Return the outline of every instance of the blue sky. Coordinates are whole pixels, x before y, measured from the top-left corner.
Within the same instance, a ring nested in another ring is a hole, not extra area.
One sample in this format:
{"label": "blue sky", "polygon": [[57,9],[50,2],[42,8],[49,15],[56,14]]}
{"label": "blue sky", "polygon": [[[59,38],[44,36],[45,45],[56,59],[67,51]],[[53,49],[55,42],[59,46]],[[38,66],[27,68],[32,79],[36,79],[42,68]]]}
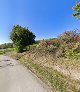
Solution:
{"label": "blue sky", "polygon": [[[24,27],[28,27],[30,31],[31,30],[34,34],[35,32],[36,38],[36,40],[43,39],[53,38],[58,36],[65,31],[73,30],[77,28],[80,29],[80,20],[76,20],[76,19],[72,17],[73,12],[74,13],[72,9],[72,6],[74,6],[76,2],[76,0],[4,0],[0,0],[0,44],[3,43],[10,42],[9,36],[11,31],[12,31],[13,25],[19,24],[20,25]],[[77,0],[78,1],[80,0]]]}

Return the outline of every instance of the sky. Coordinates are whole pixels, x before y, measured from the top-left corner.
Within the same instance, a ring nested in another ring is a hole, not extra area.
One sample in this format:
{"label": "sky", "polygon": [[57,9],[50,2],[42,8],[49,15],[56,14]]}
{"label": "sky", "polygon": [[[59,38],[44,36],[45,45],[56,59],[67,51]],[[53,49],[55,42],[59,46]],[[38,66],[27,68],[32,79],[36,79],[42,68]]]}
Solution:
{"label": "sky", "polygon": [[[10,33],[12,30],[13,26],[18,24],[19,25],[23,27],[28,27],[29,30],[33,32],[36,36],[36,40],[45,39],[53,38],[57,37],[65,31],[69,31],[77,29],[80,29],[80,20],[76,20],[78,19],[72,17],[72,15],[74,12],[72,9],[73,6],[75,5],[76,1],[76,0],[0,0],[0,44],[5,43],[11,42],[10,38],[9,40]],[[77,0],[78,1],[80,1],[80,0]]]}

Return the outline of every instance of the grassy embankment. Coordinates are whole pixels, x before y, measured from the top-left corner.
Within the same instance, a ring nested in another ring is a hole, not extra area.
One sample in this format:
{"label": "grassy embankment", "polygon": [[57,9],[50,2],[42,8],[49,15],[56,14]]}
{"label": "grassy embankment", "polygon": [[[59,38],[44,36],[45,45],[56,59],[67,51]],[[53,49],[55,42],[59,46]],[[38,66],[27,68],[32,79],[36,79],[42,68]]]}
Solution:
{"label": "grassy embankment", "polygon": [[39,77],[52,88],[53,92],[55,89],[55,92],[59,91],[60,92],[80,92],[80,89],[79,90],[78,86],[80,87],[79,83],[80,85],[80,82],[79,81],[73,80],[68,76],[65,76],[65,75],[61,73],[56,70],[55,70],[50,67],[41,66],[40,64],[34,63],[34,61],[29,57],[28,56],[26,60],[25,56],[20,59],[20,60],[22,64],[23,64],[36,74],[37,74],[38,78]]}
{"label": "grassy embankment", "polygon": [[[70,76],[72,75],[67,75],[61,71],[59,71],[56,69],[54,69],[54,65],[61,67],[64,70],[65,69],[69,71],[69,73],[71,69],[74,70],[76,70],[78,72],[80,69],[80,33],[75,31],[67,31],[69,32],[65,32],[62,34],[57,38],[47,40],[39,41],[36,45],[32,45],[28,47],[27,46],[27,50],[29,50],[29,51],[22,53],[17,53],[14,51],[6,51],[5,54],[10,56],[16,59],[20,60],[21,63],[27,67],[39,77],[48,85],[53,89],[51,90],[55,90],[55,92],[80,92],[80,80],[76,80],[75,78],[75,80]],[[79,77],[78,75],[77,77]]]}
{"label": "grassy embankment", "polygon": [[[8,55],[16,59],[19,59],[22,64],[28,68],[33,72],[42,80],[48,85],[50,86],[50,87],[53,91],[54,92],[58,92],[56,91],[61,92],[80,92],[80,82],[77,80],[70,79],[72,78],[69,76],[65,76],[63,73],[59,72],[56,70],[48,66],[45,66],[44,63],[45,63],[44,59],[41,60],[43,60],[42,64],[41,62],[38,62],[38,61],[40,57],[40,61],[43,55],[39,51],[37,56],[35,50],[34,53],[31,51],[28,52],[26,53],[27,52],[21,53],[11,52],[9,53],[8,51]],[[75,63],[77,62],[74,62],[72,59],[72,63],[71,62],[70,64],[68,59],[66,63],[66,60],[62,61],[61,61],[59,58],[57,62],[55,60],[53,63],[52,59],[51,61],[49,61],[50,63],[52,60],[52,63],[56,64],[55,63],[59,65],[62,64],[64,67],[69,66],[69,67],[71,66],[73,62]],[[45,59],[48,59],[48,57],[45,57]],[[76,66],[77,68],[77,64],[75,64]],[[51,57],[49,58],[51,59]],[[48,62],[48,61],[45,61],[47,62]],[[59,62],[60,60],[60,64]]]}

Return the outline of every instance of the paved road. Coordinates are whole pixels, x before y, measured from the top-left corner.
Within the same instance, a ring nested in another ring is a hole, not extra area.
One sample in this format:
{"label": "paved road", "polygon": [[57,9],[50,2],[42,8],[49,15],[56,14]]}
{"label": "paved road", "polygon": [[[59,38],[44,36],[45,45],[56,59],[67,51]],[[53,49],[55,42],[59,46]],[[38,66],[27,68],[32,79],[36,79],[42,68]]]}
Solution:
{"label": "paved road", "polygon": [[47,86],[31,72],[23,66],[17,61],[5,56],[0,55],[0,92],[51,92]]}

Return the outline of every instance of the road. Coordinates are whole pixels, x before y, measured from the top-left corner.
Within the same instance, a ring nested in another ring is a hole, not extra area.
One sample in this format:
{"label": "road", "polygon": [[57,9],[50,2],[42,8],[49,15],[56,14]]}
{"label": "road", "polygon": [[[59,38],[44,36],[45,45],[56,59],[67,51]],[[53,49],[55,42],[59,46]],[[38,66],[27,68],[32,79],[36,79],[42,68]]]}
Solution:
{"label": "road", "polygon": [[50,90],[39,78],[36,77],[38,76],[35,75],[29,70],[19,63],[19,61],[14,60],[6,56],[4,56],[0,55],[0,92],[53,92],[51,91]]}

